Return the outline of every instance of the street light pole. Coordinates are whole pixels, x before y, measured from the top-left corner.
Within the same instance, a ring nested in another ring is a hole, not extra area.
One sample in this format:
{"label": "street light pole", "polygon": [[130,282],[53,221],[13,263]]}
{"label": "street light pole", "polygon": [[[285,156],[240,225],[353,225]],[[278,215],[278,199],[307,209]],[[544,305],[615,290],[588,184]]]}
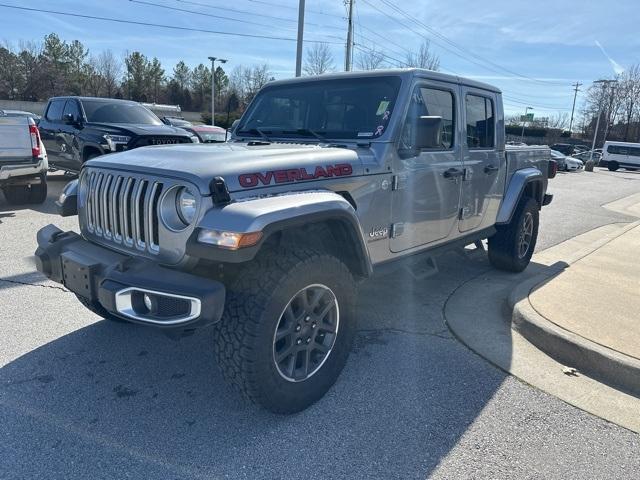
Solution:
{"label": "street light pole", "polygon": [[[602,107],[603,101],[601,100],[599,105],[596,125],[590,153],[589,161],[593,161],[593,155],[596,143],[600,120],[602,113]],[[611,83],[617,83],[617,80],[599,80],[592,82],[595,84],[603,84],[603,98],[607,87]]]}
{"label": "street light pole", "polygon": [[521,135],[521,142],[523,142],[524,132],[526,123],[526,119],[528,110],[533,110],[533,107],[526,107],[525,110]]}
{"label": "street light pole", "polygon": [[215,61],[218,60],[222,65],[228,61],[225,59],[214,57],[208,57],[212,65],[211,72],[211,125],[214,126],[215,124]]}

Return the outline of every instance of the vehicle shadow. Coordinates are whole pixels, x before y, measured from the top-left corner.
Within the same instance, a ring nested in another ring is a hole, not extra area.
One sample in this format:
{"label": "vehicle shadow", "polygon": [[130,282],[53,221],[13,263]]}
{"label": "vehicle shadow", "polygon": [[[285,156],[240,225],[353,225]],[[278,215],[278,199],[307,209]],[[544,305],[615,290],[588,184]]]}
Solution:
{"label": "vehicle shadow", "polygon": [[[299,415],[274,415],[246,403],[221,380],[212,351],[214,331],[207,330],[174,342],[153,328],[104,321],[73,306],[78,304],[69,292],[49,291],[45,294],[59,299],[58,309],[92,323],[23,354],[0,369],[0,404],[7,420],[5,434],[14,440],[7,468],[18,468],[21,477],[51,476],[61,478],[83,478],[93,470],[108,478],[130,475],[133,468],[140,468],[142,477],[165,478],[426,478],[455,445],[503,383],[505,375],[457,342],[444,324],[442,304],[463,282],[488,270],[486,260],[462,258],[451,252],[441,260],[441,274],[420,280],[406,268],[362,284],[359,303],[359,332],[351,357],[338,382],[323,399]],[[30,461],[16,461],[23,456]]]}
{"label": "vehicle shadow", "polygon": [[47,177],[48,190],[47,195],[47,199],[44,203],[37,205],[30,204],[18,205],[10,205],[0,190],[0,213],[9,212],[13,212],[23,210],[31,210],[47,214],[53,214],[57,213],[56,207],[54,202],[57,200],[64,187],[69,181],[74,179],[70,177],[62,174],[49,174]]}

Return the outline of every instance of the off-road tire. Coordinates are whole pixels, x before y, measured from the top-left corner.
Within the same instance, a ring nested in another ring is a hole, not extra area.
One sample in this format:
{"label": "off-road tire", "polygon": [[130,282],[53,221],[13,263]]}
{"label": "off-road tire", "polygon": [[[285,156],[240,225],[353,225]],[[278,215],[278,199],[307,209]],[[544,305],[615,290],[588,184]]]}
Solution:
{"label": "off-road tire", "polygon": [[[245,398],[275,413],[288,414],[303,410],[318,400],[331,388],[346,363],[356,330],[355,304],[357,295],[356,283],[350,271],[340,260],[329,254],[307,249],[279,249],[260,253],[242,273],[234,284],[228,287],[224,314],[222,320],[215,325],[215,354],[224,378],[234,386]],[[317,371],[304,380],[294,382],[286,379],[280,372],[274,359],[274,335],[284,309],[300,289],[319,284],[328,287],[335,296],[339,314],[338,330],[331,350]]]}
{"label": "off-road tire", "polygon": [[[534,251],[537,239],[539,223],[539,206],[537,201],[530,197],[524,197],[520,202],[516,210],[510,223],[506,225],[497,227],[497,231],[488,241],[488,254],[490,263],[497,269],[513,272],[521,272],[527,267]],[[530,242],[525,255],[521,256],[519,252],[520,242],[520,236],[523,231],[525,220],[529,215],[533,223]]]}
{"label": "off-road tire", "polygon": [[40,184],[34,184],[30,186],[29,193],[28,203],[33,204],[41,204],[45,202],[47,198],[48,190],[47,184],[46,175],[43,175]]}
{"label": "off-road tire", "polygon": [[118,317],[112,315],[106,310],[98,303],[95,303],[77,294],[75,294],[79,302],[85,307],[92,312],[106,320],[108,320],[120,323],[127,323],[126,321]]}
{"label": "off-road tire", "polygon": [[613,161],[609,161],[611,162],[608,162],[607,167],[609,171],[616,171],[619,169],[619,165],[618,162]]}

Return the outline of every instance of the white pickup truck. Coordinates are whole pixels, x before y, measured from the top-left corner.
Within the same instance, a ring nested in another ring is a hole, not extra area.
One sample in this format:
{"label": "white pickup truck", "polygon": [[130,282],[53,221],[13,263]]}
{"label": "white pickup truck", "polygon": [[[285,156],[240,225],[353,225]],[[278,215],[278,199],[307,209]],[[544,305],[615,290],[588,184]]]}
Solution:
{"label": "white pickup truck", "polygon": [[48,168],[48,159],[38,128],[31,116],[4,114],[4,111],[0,115],[0,188],[9,204],[41,204],[47,199],[47,191],[46,175]]}

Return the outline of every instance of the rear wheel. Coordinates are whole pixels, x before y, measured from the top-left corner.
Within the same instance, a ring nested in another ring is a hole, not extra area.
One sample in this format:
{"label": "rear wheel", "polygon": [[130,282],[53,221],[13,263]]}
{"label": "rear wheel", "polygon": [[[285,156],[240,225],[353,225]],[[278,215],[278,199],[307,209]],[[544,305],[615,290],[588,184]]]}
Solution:
{"label": "rear wheel", "polygon": [[41,204],[45,202],[47,198],[48,189],[46,175],[41,176],[41,183],[37,184],[31,185],[29,191],[29,203],[34,204]]}
{"label": "rear wheel", "polygon": [[9,204],[16,205],[27,204],[29,199],[29,186],[20,186],[10,185],[2,188],[3,192],[6,199]]}
{"label": "rear wheel", "polygon": [[491,264],[498,269],[513,272],[521,272],[528,266],[536,245],[538,231],[539,213],[538,201],[526,196],[521,201],[509,225],[499,226],[495,235],[489,238],[489,259]]}
{"label": "rear wheel", "polygon": [[619,165],[618,162],[613,161],[609,161],[611,162],[608,162],[607,167],[609,171],[615,171],[619,169]]}
{"label": "rear wheel", "polygon": [[256,258],[242,275],[237,283],[228,289],[224,318],[216,325],[215,348],[218,362],[223,374],[245,397],[275,413],[293,413],[303,410],[321,398],[335,382],[346,362],[356,329],[355,316],[356,283],[347,267],[334,256],[311,250],[297,249],[267,252]]}

